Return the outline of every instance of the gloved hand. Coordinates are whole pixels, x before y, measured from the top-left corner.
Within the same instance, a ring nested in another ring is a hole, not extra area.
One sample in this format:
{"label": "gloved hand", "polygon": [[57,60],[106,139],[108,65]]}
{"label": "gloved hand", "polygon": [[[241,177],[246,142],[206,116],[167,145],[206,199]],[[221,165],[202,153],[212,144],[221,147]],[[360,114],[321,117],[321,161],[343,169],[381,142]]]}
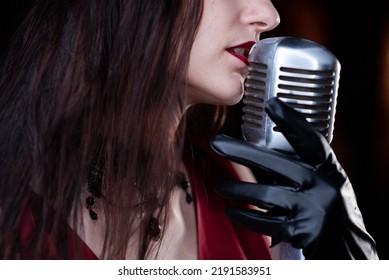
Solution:
{"label": "gloved hand", "polygon": [[294,149],[297,157],[290,156],[223,135],[218,135],[211,143],[212,148],[219,154],[253,169],[258,168],[274,179],[271,183],[259,184],[244,182],[224,181],[219,184],[216,189],[218,193],[228,199],[239,200],[257,206],[268,211],[262,211],[250,208],[227,208],[227,215],[234,221],[252,230],[272,237],[273,244],[283,241],[291,243],[293,247],[303,249],[305,259],[378,259],[375,242],[365,229],[363,218],[357,204],[353,188],[345,172],[337,160],[333,151],[325,138],[320,134],[297,112],[278,99],[273,97],[266,105],[266,112],[275,123]]}

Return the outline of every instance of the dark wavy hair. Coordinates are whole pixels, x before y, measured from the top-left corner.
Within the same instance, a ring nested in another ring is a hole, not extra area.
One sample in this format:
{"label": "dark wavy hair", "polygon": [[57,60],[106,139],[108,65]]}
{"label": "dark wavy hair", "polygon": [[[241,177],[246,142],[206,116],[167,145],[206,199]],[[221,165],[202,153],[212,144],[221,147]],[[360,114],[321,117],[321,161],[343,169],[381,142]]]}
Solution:
{"label": "dark wavy hair", "polygon": [[[101,163],[103,173],[102,186],[105,232],[105,238],[102,258],[125,259],[128,241],[137,232],[139,217],[163,216],[173,184],[171,172],[176,169],[182,151],[185,125],[176,126],[184,110],[183,87],[191,48],[203,10],[202,1],[194,0],[34,0],[21,25],[15,33],[9,48],[1,63],[0,102],[0,259],[37,258],[49,258],[49,252],[45,248],[45,232],[52,236],[60,258],[67,259],[69,255],[66,232],[69,220],[79,224],[85,203],[79,199],[87,184],[88,176],[95,162]],[[24,209],[33,209],[36,223],[27,242],[27,251],[20,248],[23,214]],[[149,250],[146,227],[140,222],[139,248],[134,248],[139,259],[146,258]],[[32,198],[37,192],[41,198],[38,203]]]}

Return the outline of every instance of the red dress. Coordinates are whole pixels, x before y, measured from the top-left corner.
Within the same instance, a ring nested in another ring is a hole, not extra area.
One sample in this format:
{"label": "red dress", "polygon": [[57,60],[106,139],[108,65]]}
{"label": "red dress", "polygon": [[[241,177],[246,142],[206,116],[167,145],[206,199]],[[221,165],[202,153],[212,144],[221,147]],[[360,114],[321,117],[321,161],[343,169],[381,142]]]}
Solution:
{"label": "red dress", "polygon": [[247,259],[271,259],[271,257],[268,240],[262,235],[248,230],[232,222],[225,214],[226,207],[231,206],[239,206],[237,202],[228,201],[220,197],[214,190],[217,180],[221,178],[229,180],[239,180],[239,177],[232,165],[229,161],[213,152],[210,148],[208,142],[203,143],[198,146],[192,146],[190,151],[186,152],[186,165],[188,170],[195,196],[196,205],[198,240],[198,259],[213,260],[234,259],[238,260]]}

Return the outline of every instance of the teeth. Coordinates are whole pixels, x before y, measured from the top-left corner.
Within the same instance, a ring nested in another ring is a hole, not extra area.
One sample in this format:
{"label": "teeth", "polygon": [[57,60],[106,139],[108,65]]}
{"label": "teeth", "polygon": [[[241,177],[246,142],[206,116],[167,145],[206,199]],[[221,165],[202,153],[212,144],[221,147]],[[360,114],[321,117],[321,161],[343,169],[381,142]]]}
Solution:
{"label": "teeth", "polygon": [[250,50],[245,48],[235,48],[231,51],[237,54],[242,55],[246,57],[248,57]]}
{"label": "teeth", "polygon": [[234,51],[232,52],[242,55],[246,55],[247,53],[246,49],[242,48],[236,48],[232,50]]}

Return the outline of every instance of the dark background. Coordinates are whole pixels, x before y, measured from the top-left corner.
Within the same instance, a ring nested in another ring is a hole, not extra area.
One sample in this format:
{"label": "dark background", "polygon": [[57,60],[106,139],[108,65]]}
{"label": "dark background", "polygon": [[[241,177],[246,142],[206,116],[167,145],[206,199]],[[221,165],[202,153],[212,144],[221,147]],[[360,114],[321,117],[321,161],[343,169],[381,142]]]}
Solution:
{"label": "dark background", "polygon": [[[389,259],[389,242],[385,228],[387,228],[389,199],[389,9],[385,7],[385,1],[371,0],[360,5],[357,1],[346,2],[338,0],[274,0],[273,2],[281,15],[281,24],[273,31],[263,34],[262,38],[277,36],[293,36],[309,39],[324,45],[336,55],[342,65],[341,72],[334,135],[332,146],[335,151],[340,162],[348,174],[354,187],[367,229],[376,240],[378,252],[381,259]],[[3,51],[24,10],[27,0],[13,0],[0,3],[0,51]],[[230,109],[230,116],[228,120],[228,130],[232,133],[240,133],[241,104]]]}
{"label": "dark background", "polygon": [[[389,259],[389,243],[387,229],[389,198],[389,10],[382,1],[371,0],[360,6],[356,1],[344,2],[337,0],[274,0],[273,3],[280,13],[281,21],[280,25],[272,31],[262,34],[262,38],[278,36],[293,36],[309,39],[321,44],[333,52],[341,64],[341,69],[336,114],[335,129],[331,145],[335,152],[339,161],[348,174],[357,195],[358,203],[364,218],[367,229],[376,241],[378,253],[381,259]],[[230,109],[229,126],[226,132],[240,134],[240,128],[241,104]]]}
{"label": "dark background", "polygon": [[340,162],[348,174],[356,192],[358,202],[365,220],[367,229],[376,240],[378,252],[381,259],[389,259],[389,244],[388,235],[386,231],[389,212],[388,208],[389,204],[389,10],[383,2],[374,0],[364,1],[362,6],[359,1],[344,2],[337,0],[276,0],[274,3],[279,10],[281,18],[280,28],[273,31],[269,36],[289,35],[311,39],[324,45],[336,55],[342,66],[340,78],[334,136],[332,146],[335,151]]}

